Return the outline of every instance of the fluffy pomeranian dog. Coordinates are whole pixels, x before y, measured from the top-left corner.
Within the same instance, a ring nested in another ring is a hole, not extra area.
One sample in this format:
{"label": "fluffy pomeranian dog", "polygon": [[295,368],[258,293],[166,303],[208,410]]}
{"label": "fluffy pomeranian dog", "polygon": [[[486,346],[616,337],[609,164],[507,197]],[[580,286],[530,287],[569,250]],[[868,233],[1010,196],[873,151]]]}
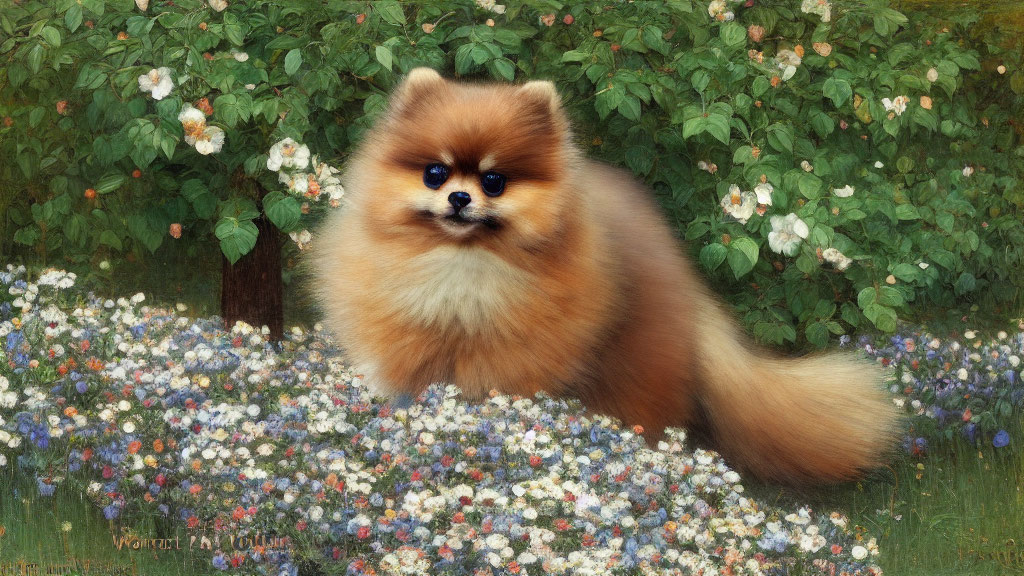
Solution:
{"label": "fluffy pomeranian dog", "polygon": [[782,360],[753,347],[699,278],[650,195],[627,174],[584,158],[573,142],[568,121],[553,83],[535,80],[521,85],[470,84],[445,80],[434,70],[419,68],[410,72],[391,98],[388,112],[367,135],[346,169],[347,204],[326,220],[312,247],[315,289],[328,325],[351,360],[373,385],[385,393],[415,395],[434,382],[455,383],[469,400],[482,399],[492,390],[530,397],[539,392],[579,398],[589,408],[644,427],[656,439],[668,425],[699,430],[734,465],[767,480],[795,483],[841,481],[879,464],[897,435],[899,417],[883,390],[883,375],[870,363],[842,353]]}

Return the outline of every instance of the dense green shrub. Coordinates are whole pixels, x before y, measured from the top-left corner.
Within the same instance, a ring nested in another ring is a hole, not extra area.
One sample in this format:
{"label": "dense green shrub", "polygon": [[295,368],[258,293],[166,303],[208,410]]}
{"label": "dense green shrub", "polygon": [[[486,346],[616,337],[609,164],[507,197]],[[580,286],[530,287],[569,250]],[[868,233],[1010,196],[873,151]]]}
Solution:
{"label": "dense green shrub", "polygon": [[[263,211],[283,231],[298,234],[307,226],[305,186],[283,185],[266,164],[271,147],[288,136],[339,165],[404,72],[417,65],[433,66],[455,76],[516,80],[547,77],[558,83],[587,152],[628,167],[651,184],[704,268],[727,290],[760,340],[777,343],[807,340],[821,346],[833,335],[867,323],[888,331],[913,307],[951,306],[964,297],[991,305],[1016,301],[1024,284],[1024,191],[1018,181],[1024,162],[1019,125],[1024,79],[1020,51],[993,31],[980,39],[971,34],[974,15],[949,22],[897,12],[883,0],[829,3],[825,0],[619,2],[572,4],[552,2],[385,2],[237,1],[113,2],[94,0],[25,1],[0,13],[0,173],[5,239],[83,264],[130,252],[140,258],[180,234],[198,250],[214,250],[213,238],[233,261],[256,243],[254,220]],[[188,145],[179,115],[187,104],[207,109],[207,148]],[[172,84],[166,96],[139,77],[163,66]]]}

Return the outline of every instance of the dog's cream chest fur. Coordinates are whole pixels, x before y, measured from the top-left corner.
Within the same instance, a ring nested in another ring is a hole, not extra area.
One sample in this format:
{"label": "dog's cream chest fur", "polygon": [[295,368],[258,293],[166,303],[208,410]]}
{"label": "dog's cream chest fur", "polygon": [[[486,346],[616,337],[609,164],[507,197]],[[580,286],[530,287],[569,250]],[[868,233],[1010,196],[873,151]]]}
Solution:
{"label": "dog's cream chest fur", "polygon": [[506,315],[509,308],[522,301],[529,286],[527,275],[487,250],[475,247],[440,246],[412,259],[404,261],[401,268],[395,270],[389,290],[392,301],[407,317],[412,317],[426,325],[449,326],[456,322],[469,332],[477,332]]}

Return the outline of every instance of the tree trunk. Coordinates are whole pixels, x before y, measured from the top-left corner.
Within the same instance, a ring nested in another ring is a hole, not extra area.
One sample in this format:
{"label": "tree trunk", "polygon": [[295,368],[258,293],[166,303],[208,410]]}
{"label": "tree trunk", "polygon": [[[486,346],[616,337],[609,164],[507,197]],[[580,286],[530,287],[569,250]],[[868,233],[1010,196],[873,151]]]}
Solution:
{"label": "tree trunk", "polygon": [[229,330],[238,319],[256,327],[268,326],[271,338],[277,340],[283,337],[283,293],[280,231],[263,215],[253,221],[259,230],[255,247],[233,265],[222,254],[221,303],[221,314]]}

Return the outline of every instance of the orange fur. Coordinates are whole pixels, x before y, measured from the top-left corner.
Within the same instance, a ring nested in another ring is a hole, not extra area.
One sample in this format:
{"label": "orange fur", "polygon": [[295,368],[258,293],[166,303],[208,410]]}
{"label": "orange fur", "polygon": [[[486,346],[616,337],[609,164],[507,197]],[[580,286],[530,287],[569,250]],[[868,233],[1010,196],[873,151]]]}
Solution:
{"label": "orange fur", "polygon": [[[898,417],[883,393],[878,369],[849,355],[835,354],[795,360],[779,360],[751,347],[693,270],[647,192],[624,173],[582,158],[572,143],[568,124],[553,85],[543,82],[513,85],[473,85],[446,81],[429,69],[416,69],[396,91],[388,113],[368,135],[346,171],[347,204],[324,224],[312,247],[316,289],[328,323],[351,359],[383,392],[416,394],[432,382],[454,382],[471,401],[493,390],[529,396],[539,391],[580,398],[591,408],[646,427],[654,438],[667,426],[701,427],[730,461],[766,479],[796,482],[844,480],[876,465],[896,436]],[[482,223],[457,226],[444,220],[452,191],[466,191],[473,198],[465,213]],[[491,169],[509,176],[505,193],[493,199],[482,194],[479,173]],[[439,190],[423,185],[423,167],[436,161],[451,166],[451,176]]]}

